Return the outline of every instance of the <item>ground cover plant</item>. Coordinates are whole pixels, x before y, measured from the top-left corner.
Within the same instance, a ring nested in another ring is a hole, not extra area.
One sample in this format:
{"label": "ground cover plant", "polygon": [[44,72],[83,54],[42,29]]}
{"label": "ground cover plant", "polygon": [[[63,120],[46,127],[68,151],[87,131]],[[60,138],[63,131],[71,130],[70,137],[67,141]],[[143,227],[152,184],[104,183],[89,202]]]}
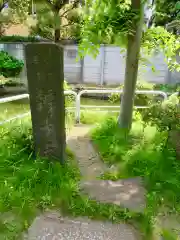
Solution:
{"label": "ground cover plant", "polygon": [[[180,118],[179,117],[179,100],[177,96],[173,96],[163,103],[156,104],[142,114],[138,113],[134,113],[134,119],[131,131],[128,135],[121,129],[117,125],[117,118],[112,117],[108,117],[91,132],[92,139],[102,158],[108,165],[115,166],[114,170],[108,171],[101,177],[104,179],[108,179],[115,180],[132,177],[142,177],[144,181],[147,191],[147,205],[146,212],[149,218],[153,222],[159,214],[164,214],[164,208],[169,213],[179,214],[180,210],[180,164],[178,139],[178,135],[172,136],[171,132],[175,131],[179,135]],[[177,138],[172,141],[174,136]]]}
{"label": "ground cover plant", "polygon": [[120,207],[106,204],[101,204],[89,199],[88,196],[82,195],[79,189],[80,174],[76,162],[72,153],[67,148],[68,158],[67,163],[62,166],[57,162],[33,156],[33,143],[32,132],[29,118],[27,118],[22,121],[16,121],[13,123],[4,125],[0,127],[0,150],[1,148],[0,160],[0,238],[9,240],[20,239],[21,234],[28,228],[35,216],[43,210],[51,209],[55,209],[59,211],[63,214],[77,216],[88,216],[89,218],[103,220],[109,220],[114,222],[127,221],[134,224],[136,222],[135,226],[139,228],[144,217],[143,215],[136,213],[132,213],[125,209],[121,209]]}
{"label": "ground cover plant", "polygon": [[[35,157],[33,153],[33,143],[31,127],[29,118],[19,121],[12,122],[0,127],[0,214],[0,238],[9,240],[14,239],[20,239],[21,233],[27,229],[33,219],[40,211],[53,208],[60,211],[64,214],[69,214],[75,216],[86,216],[96,219],[109,220],[115,222],[126,221],[133,224],[140,229],[145,239],[151,239],[153,225],[157,215],[162,207],[170,208],[171,212],[178,213],[180,209],[179,201],[180,197],[180,170],[180,163],[177,159],[177,153],[174,145],[169,142],[169,129],[178,129],[179,125],[179,120],[175,121],[178,113],[177,102],[178,98],[174,96],[168,101],[162,105],[156,105],[157,111],[154,111],[155,106],[153,106],[142,114],[136,112],[133,118],[134,120],[132,130],[128,136],[117,127],[117,116],[109,117],[105,113],[99,122],[99,126],[92,131],[92,138],[103,159],[110,165],[116,165],[116,170],[105,173],[102,177],[106,179],[117,179],[137,176],[141,176],[144,180],[147,191],[147,207],[144,213],[134,213],[120,207],[106,204],[100,204],[95,201],[89,200],[88,197],[82,194],[79,189],[80,174],[72,153],[67,148],[68,156],[68,163],[62,167],[58,163]],[[84,122],[89,122],[93,123],[97,120],[95,115],[87,117],[85,113],[84,118]],[[172,236],[169,232],[163,230],[163,236]]]}

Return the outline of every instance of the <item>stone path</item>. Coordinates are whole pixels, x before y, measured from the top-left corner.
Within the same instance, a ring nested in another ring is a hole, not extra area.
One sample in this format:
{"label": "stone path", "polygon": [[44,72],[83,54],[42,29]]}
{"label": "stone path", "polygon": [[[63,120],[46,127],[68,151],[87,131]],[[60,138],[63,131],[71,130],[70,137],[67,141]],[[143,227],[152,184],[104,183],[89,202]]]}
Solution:
{"label": "stone path", "polygon": [[28,235],[28,240],[140,240],[138,236],[136,239],[137,234],[134,229],[130,226],[125,224],[114,224],[106,222],[102,223],[102,222],[93,221],[83,218],[70,219],[61,217],[60,215],[56,213],[51,212],[40,216],[36,218],[29,230]]}
{"label": "stone path", "polygon": [[[145,197],[144,199],[145,192],[143,187],[139,178],[119,181],[114,182],[110,181],[97,179],[107,168],[96,153],[87,135],[90,129],[88,126],[76,126],[69,132],[67,139],[68,146],[74,153],[78,162],[82,178],[80,185],[82,190],[91,198],[101,202],[111,203],[128,208],[133,211],[142,211],[145,205]],[[29,229],[26,239],[31,240],[39,239],[40,240],[84,240],[88,239],[93,240],[140,240],[141,238],[133,228],[127,224],[122,223],[120,224],[113,224],[109,222],[100,222],[89,220],[85,218],[72,219],[62,217],[57,213],[49,212],[37,217]]]}
{"label": "stone path", "polygon": [[82,177],[82,180],[93,180],[95,179],[103,173],[107,168],[99,158],[98,153],[94,151],[94,149],[87,135],[90,129],[90,126],[84,125],[86,126],[81,125],[83,126],[77,126],[72,129],[68,135],[67,140],[68,145],[71,150],[74,154],[78,163]]}
{"label": "stone path", "polygon": [[81,188],[92,198],[98,201],[102,202],[115,204],[129,209],[136,212],[143,211],[145,204],[145,191],[142,185],[140,178],[126,179],[115,181],[101,180],[96,178],[107,169],[104,163],[100,160],[98,153],[94,149],[89,139],[88,134],[90,127],[85,125],[86,126],[78,126],[73,129],[68,138],[68,144],[70,149],[72,150],[76,157],[79,165],[82,176]]}

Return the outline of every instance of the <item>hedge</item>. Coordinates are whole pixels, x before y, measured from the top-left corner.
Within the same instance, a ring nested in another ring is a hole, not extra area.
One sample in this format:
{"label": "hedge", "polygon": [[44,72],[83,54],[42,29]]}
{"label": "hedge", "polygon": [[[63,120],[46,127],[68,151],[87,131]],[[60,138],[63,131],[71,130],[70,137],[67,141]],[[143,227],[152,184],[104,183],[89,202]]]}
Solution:
{"label": "hedge", "polygon": [[21,43],[26,42],[39,42],[43,40],[37,38],[37,37],[32,36],[28,36],[26,37],[17,35],[14,35],[10,36],[1,36],[0,38],[0,42],[23,42]]}
{"label": "hedge", "polygon": [[[135,105],[139,106],[143,106],[150,105],[153,99],[152,95],[138,94],[135,97]],[[154,88],[154,84],[143,81],[137,81],[136,88],[136,90],[153,90]],[[121,102],[120,101],[120,94],[118,93],[114,93],[109,97],[109,101],[113,103]],[[122,83],[117,89],[120,90],[122,90],[124,86]]]}
{"label": "hedge", "polygon": [[4,51],[0,51],[0,75],[1,75],[7,78],[12,77],[17,77],[20,73],[24,65],[23,61],[19,60],[14,57],[9,55],[8,53]]}

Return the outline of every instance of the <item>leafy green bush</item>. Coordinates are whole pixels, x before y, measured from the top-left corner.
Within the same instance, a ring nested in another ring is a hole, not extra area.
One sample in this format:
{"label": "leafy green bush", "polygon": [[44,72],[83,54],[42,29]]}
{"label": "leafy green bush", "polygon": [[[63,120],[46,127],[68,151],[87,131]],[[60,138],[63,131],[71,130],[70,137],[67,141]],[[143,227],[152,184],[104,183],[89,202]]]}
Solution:
{"label": "leafy green bush", "polygon": [[[135,96],[135,104],[136,106],[140,106],[149,105],[151,102],[153,98],[152,95],[139,94]],[[138,81],[136,86],[136,90],[153,90],[154,86],[154,84],[142,81]],[[119,102],[120,102],[120,94],[118,93],[114,93],[110,95],[109,101],[114,103]],[[123,89],[124,85],[122,85],[124,84],[120,85],[121,86],[117,88],[119,89]]]}
{"label": "leafy green bush", "polygon": [[142,177],[144,180],[148,191],[147,200],[147,207],[149,211],[159,211],[159,204],[168,205],[170,204],[170,208],[180,209],[179,201],[180,197],[180,161],[177,161],[175,151],[172,147],[166,144],[168,137],[168,131],[161,131],[155,126],[145,124],[139,120],[134,122],[131,131],[129,135],[124,135],[123,131],[118,126],[115,118],[107,118],[97,127],[92,131],[91,135],[93,142],[97,148],[103,160],[108,164],[116,166],[115,170],[108,171],[103,177],[105,179],[110,179],[115,180],[132,177]]}
{"label": "leafy green bush", "polygon": [[24,65],[23,61],[17,59],[12,56],[10,56],[7,52],[3,51],[0,51],[0,71],[1,75],[3,75],[5,77],[15,77],[19,75]]}
{"label": "leafy green bush", "polygon": [[154,90],[158,90],[170,93],[172,93],[180,91],[180,83],[177,83],[173,85],[167,84],[158,84],[154,85]]}
{"label": "leafy green bush", "polygon": [[177,159],[180,159],[180,99],[177,95],[173,94],[167,100],[160,104],[156,104],[154,105],[150,108],[146,110],[142,113],[144,121],[148,121],[152,124],[156,124],[160,131],[166,131],[168,134],[168,138],[166,143],[167,147],[169,146],[173,147],[176,151],[176,155]]}
{"label": "leafy green bush", "polygon": [[10,36],[1,36],[0,38],[0,42],[23,42],[21,43],[26,42],[37,42],[41,41],[37,38],[33,36],[30,36],[26,37],[17,35],[14,35]]}
{"label": "leafy green bush", "polygon": [[161,103],[158,103],[153,105],[148,109],[147,109],[142,112],[143,120],[146,122],[151,122],[152,124],[156,124],[160,130],[180,129],[180,98],[174,94],[168,98],[168,99]]}

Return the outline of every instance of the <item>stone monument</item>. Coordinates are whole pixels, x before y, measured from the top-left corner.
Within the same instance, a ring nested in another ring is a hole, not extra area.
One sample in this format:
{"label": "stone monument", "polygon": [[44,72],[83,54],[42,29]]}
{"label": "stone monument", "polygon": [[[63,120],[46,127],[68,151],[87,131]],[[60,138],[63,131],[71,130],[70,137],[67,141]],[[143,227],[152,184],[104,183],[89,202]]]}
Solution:
{"label": "stone monument", "polygon": [[65,133],[65,112],[64,83],[64,73],[63,52],[63,48],[55,44],[51,43],[33,43],[25,45],[25,51],[27,72],[28,86],[29,91],[30,103],[32,122],[33,133],[35,146],[35,151],[38,155],[52,159],[55,159],[63,163],[65,159],[66,136]]}

